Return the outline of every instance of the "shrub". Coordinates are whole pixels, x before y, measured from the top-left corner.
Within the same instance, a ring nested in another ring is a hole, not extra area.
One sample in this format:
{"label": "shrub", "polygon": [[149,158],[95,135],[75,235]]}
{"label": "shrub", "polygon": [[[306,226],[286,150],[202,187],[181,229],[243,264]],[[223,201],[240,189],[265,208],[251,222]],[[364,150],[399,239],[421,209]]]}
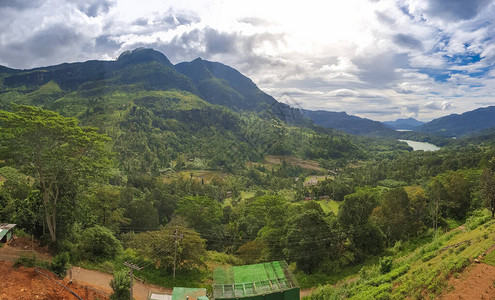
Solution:
{"label": "shrub", "polygon": [[473,212],[472,212],[471,216],[467,218],[466,223],[465,225],[467,229],[472,230],[478,227],[479,226],[484,224],[491,220],[491,216],[489,211],[485,209],[481,210],[477,210]]}
{"label": "shrub", "polygon": [[392,268],[392,265],[393,261],[392,257],[382,257],[384,258],[380,258],[380,272],[381,274],[385,274],[389,272]]}
{"label": "shrub", "polygon": [[114,278],[110,281],[110,285],[113,290],[113,292],[110,297],[111,300],[126,300],[130,298],[130,278],[125,269],[124,270],[118,271],[114,273]]}
{"label": "shrub", "polygon": [[22,265],[22,266],[29,267],[33,267],[36,265],[37,261],[36,255],[28,256],[26,256],[22,255],[22,256],[18,258],[15,262],[13,266],[15,268],[17,268]]}
{"label": "shrub", "polygon": [[52,259],[51,265],[50,263],[49,269],[62,278],[66,276],[67,269],[69,268],[69,260],[70,258],[68,252],[62,252],[58,254]]}

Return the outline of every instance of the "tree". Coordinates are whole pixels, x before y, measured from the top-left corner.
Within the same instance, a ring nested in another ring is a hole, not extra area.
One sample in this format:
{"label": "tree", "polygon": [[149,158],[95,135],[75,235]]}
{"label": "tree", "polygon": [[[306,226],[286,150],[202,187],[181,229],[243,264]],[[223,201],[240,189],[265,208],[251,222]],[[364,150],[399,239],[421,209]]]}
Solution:
{"label": "tree", "polygon": [[377,204],[376,195],[376,191],[367,189],[365,190],[360,190],[353,194],[347,195],[339,209],[338,216],[338,221],[345,233],[347,233],[353,244],[356,248],[364,252],[371,253],[377,253],[383,249],[383,242],[384,236],[380,229],[370,221],[370,217]]}
{"label": "tree", "polygon": [[[204,261],[206,254],[206,249],[205,242],[196,231],[180,225],[176,225],[171,222],[163,229],[155,231],[149,231],[137,234],[132,237],[128,244],[131,248],[135,249],[137,253],[147,259],[152,260],[156,267],[162,267],[168,271],[172,271],[174,261],[175,241],[177,241],[177,265],[178,269],[184,269],[189,270],[196,267],[205,267]],[[177,229],[177,239],[175,240],[175,232]]]}
{"label": "tree", "polygon": [[288,228],[286,238],[286,247],[284,250],[290,260],[296,262],[297,268],[307,273],[313,272],[328,255],[332,242],[329,224],[325,221],[323,212],[313,209],[309,209],[296,216],[288,221]]}
{"label": "tree", "polygon": [[468,180],[462,171],[448,171],[445,175],[444,181],[444,185],[448,196],[446,205],[445,210],[447,216],[460,220],[464,219],[470,208],[471,204],[471,188],[470,184]]}
{"label": "tree", "polygon": [[388,191],[383,195],[381,206],[377,208],[373,211],[373,214],[375,221],[387,238],[387,242],[394,242],[404,237],[412,232],[412,221],[411,216],[410,201],[406,191],[402,188],[396,188]]}
{"label": "tree", "polygon": [[85,258],[90,258],[96,259],[104,258],[111,259],[120,254],[123,250],[122,246],[120,242],[113,234],[108,228],[97,225],[83,231],[81,238],[81,242],[79,248]]}
{"label": "tree", "polygon": [[96,218],[98,223],[112,230],[113,232],[118,233],[121,225],[127,225],[130,223],[130,219],[124,217],[125,209],[121,205],[120,201],[121,197],[120,189],[117,187],[107,186],[103,186],[96,189],[95,193],[90,202],[92,211]]}
{"label": "tree", "polygon": [[105,146],[109,138],[105,135],[99,134],[95,128],[78,126],[77,120],[73,118],[67,118],[53,112],[29,106],[15,105],[14,112],[0,111],[0,158],[16,165],[26,174],[35,178],[40,190],[44,207],[45,221],[49,231],[52,243],[57,240],[57,205],[64,193],[70,197],[77,193],[77,189],[88,185],[105,174],[110,164],[110,153]]}
{"label": "tree", "polygon": [[486,206],[489,208],[492,214],[492,218],[494,218],[495,212],[495,181],[494,174],[492,170],[488,168],[485,168],[482,173],[481,178],[481,193]]}
{"label": "tree", "polygon": [[447,192],[443,184],[439,180],[435,178],[428,184],[427,188],[427,192],[429,200],[430,200],[429,205],[429,211],[431,215],[432,221],[432,225],[435,232],[437,231],[440,214],[440,208],[447,200]]}

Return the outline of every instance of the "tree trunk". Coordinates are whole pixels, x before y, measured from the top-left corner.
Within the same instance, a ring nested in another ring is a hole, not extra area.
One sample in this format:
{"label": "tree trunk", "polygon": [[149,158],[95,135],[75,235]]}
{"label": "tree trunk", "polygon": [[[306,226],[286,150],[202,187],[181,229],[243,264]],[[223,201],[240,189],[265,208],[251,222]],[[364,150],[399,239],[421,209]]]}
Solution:
{"label": "tree trunk", "polygon": [[49,232],[50,233],[51,241],[54,242],[56,241],[56,236],[54,224],[52,224],[52,216],[48,211],[48,209],[46,209],[45,212],[46,221]]}
{"label": "tree trunk", "polygon": [[43,203],[45,207],[45,218],[50,235],[51,239],[51,243],[56,241],[56,237],[55,216],[55,207],[50,208],[49,193],[47,190],[43,190],[43,195],[42,193],[43,199]]}

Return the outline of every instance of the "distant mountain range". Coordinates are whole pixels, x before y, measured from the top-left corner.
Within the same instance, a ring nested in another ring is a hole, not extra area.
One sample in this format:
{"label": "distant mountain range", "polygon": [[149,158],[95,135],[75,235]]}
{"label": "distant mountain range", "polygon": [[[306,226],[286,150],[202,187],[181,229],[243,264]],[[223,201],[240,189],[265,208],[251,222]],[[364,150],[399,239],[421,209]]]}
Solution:
{"label": "distant mountain range", "polygon": [[436,119],[433,120],[423,125],[416,130],[420,132],[438,135],[446,137],[458,137],[489,128],[495,127],[495,106],[488,106],[490,107],[480,108],[460,114],[453,114]]}
{"label": "distant mountain range", "polygon": [[422,122],[417,120],[413,118],[409,118],[405,119],[398,119],[394,121],[390,121],[382,122],[384,125],[390,128],[397,130],[403,129],[404,130],[413,130],[425,124],[425,122]]}
{"label": "distant mountain range", "polygon": [[396,131],[386,126],[380,122],[368,119],[350,115],[344,112],[335,112],[319,110],[317,111],[303,110],[304,115],[313,121],[317,125],[327,128],[331,128],[346,132],[351,134],[367,136],[395,136]]}
{"label": "distant mountain range", "polygon": [[444,137],[457,137],[489,128],[495,127],[495,107],[482,108],[461,114],[455,114],[436,119],[428,123],[424,123],[411,118],[387,122],[381,122],[350,115],[344,112],[316,111],[297,109],[276,100],[259,89],[253,81],[236,70],[224,64],[198,59],[173,65],[164,54],[152,49],[141,48],[122,53],[116,61],[100,61],[96,60],[79,63],[66,63],[58,65],[27,70],[18,70],[0,66],[0,109],[7,109],[10,102],[39,105],[49,108],[62,105],[62,100],[56,100],[65,97],[70,93],[77,92],[79,96],[94,102],[113,91],[122,90],[127,93],[138,90],[153,91],[162,91],[175,90],[190,93],[211,104],[223,106],[238,112],[253,112],[263,115],[275,116],[289,124],[309,126],[313,123],[325,128],[331,128],[355,135],[391,137],[402,137],[395,129],[405,129],[424,134],[431,134]]}
{"label": "distant mountain range", "polygon": [[453,114],[435,119],[429,122],[422,122],[412,118],[404,119],[398,119],[394,121],[380,122],[355,116],[349,115],[344,112],[316,111],[303,110],[304,114],[316,124],[326,128],[332,128],[352,134],[368,136],[399,137],[403,138],[404,134],[400,134],[396,131],[401,129],[429,135],[433,135],[445,138],[460,137],[468,135],[484,130],[495,128],[495,105],[490,107],[480,108],[460,114]]}

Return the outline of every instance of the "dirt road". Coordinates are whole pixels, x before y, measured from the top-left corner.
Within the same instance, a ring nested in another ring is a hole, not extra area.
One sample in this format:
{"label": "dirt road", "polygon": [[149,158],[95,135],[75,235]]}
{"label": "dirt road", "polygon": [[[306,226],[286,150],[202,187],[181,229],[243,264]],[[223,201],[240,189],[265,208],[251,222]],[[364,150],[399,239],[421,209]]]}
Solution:
{"label": "dirt road", "polygon": [[[68,273],[72,271],[72,278],[75,283],[79,283],[90,286],[97,290],[102,291],[108,294],[113,293],[109,283],[113,276],[109,274],[73,266]],[[14,262],[21,256],[31,256],[35,254],[38,259],[50,260],[51,258],[47,255],[41,254],[34,251],[21,249],[7,245],[3,245],[0,249],[0,260]],[[172,294],[172,290],[168,290],[161,287],[134,281],[134,297],[138,300],[146,300],[150,291],[160,291]],[[68,280],[70,276],[69,274],[66,279]]]}
{"label": "dirt road", "polygon": [[[109,274],[73,266],[71,269],[72,273],[72,278],[75,282],[82,283],[86,284],[109,293],[113,292],[109,284],[109,283],[113,276]],[[168,293],[172,294],[172,290],[161,288],[163,287],[148,284],[144,284],[135,280],[134,283],[134,297],[137,300],[146,300],[150,291],[159,291]]]}

